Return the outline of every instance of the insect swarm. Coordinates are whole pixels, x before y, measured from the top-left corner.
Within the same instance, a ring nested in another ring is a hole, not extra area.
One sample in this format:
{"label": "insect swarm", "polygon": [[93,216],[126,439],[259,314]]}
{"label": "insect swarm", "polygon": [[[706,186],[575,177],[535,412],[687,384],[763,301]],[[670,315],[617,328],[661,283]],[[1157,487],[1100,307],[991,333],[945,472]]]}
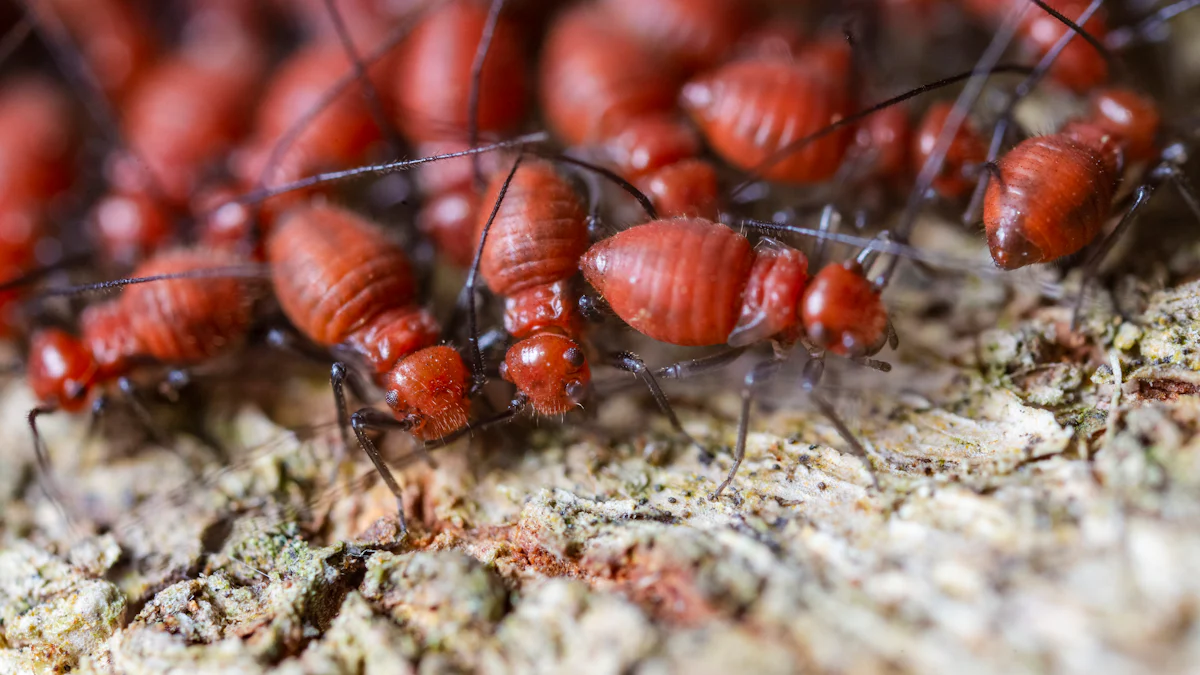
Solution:
{"label": "insect swarm", "polygon": [[[664,436],[650,429],[648,399],[604,393],[606,354],[639,351],[651,370],[691,356],[666,346],[656,353],[615,319],[578,335],[596,386],[598,416],[536,417],[507,427],[481,429],[482,400],[467,418],[476,440],[437,451],[437,469],[417,467],[379,447],[404,491],[410,536],[398,539],[391,493],[376,476],[329,485],[330,445],[337,447],[328,384],[307,381],[294,354],[271,356],[283,406],[308,425],[284,430],[249,408],[213,423],[230,433],[231,462],[179,487],[180,499],[120,502],[140,529],[114,523],[108,535],[54,548],[54,529],[29,469],[33,462],[22,408],[13,414],[20,439],[1,445],[0,579],[20,578],[0,598],[3,663],[19,673],[56,669],[215,670],[216,661],[248,671],[456,669],[466,671],[654,670],[795,672],[1015,672],[1037,663],[1054,668],[1167,672],[1192,669],[1192,633],[1144,626],[1177,627],[1196,593],[1184,570],[1197,537],[1186,516],[1196,507],[1188,446],[1195,416],[1179,349],[1192,349],[1189,289],[1148,295],[1152,309],[1089,307],[1086,330],[1070,335],[1061,304],[995,288],[1000,280],[964,281],[904,266],[882,298],[904,341],[887,376],[830,369],[817,393],[828,397],[873,456],[880,487],[867,483],[858,458],[825,447],[845,448],[790,370],[780,371],[771,394],[757,393],[743,463],[721,500],[707,499],[730,465],[703,465],[698,452],[679,453],[662,467],[640,456]],[[109,491],[142,495],[176,481],[169,467],[140,452],[71,473],[70,444],[52,429],[87,424],[86,416],[61,414],[44,419],[51,453],[83,512]],[[743,372],[672,384],[671,401],[692,434],[733,444]],[[704,217],[727,251],[747,252],[765,268],[769,252],[808,259],[805,289],[827,268],[831,283],[864,275],[842,267],[843,257],[766,229],[792,251],[756,242],[738,201]],[[326,190],[322,185],[261,229],[264,246],[289,226],[289,209],[347,211],[404,242],[416,229],[403,210],[377,212],[354,188]],[[678,91],[652,121],[694,132],[670,139],[669,163],[704,160],[716,169],[718,190],[753,177],[716,156],[678,105]],[[642,215],[604,194],[599,200],[605,228],[592,228],[586,249],[685,221]],[[966,241],[990,268],[981,227],[950,238],[936,222],[956,197],[923,208],[913,244],[965,255]],[[570,156],[591,160],[644,187],[635,165],[609,153],[620,129],[571,145]],[[759,295],[751,273],[730,285],[741,300],[788,308],[793,327],[807,327],[805,291]],[[547,162],[570,183],[576,170],[541,148],[513,147],[482,174],[497,183],[521,150],[524,168]],[[783,197],[794,187],[769,188],[753,212],[793,209],[779,226],[818,229],[817,216]],[[418,282],[409,306],[451,315],[456,276],[441,294]],[[495,204],[468,169],[452,188],[479,195],[468,244]],[[830,3],[807,3],[803,36],[841,27]],[[641,253],[689,263],[701,254],[647,238]],[[892,228],[897,209],[887,203],[858,231],[850,218],[835,234]],[[1171,202],[1156,199],[1140,218],[1167,237]],[[940,52],[950,73],[969,70],[983,47]],[[1179,119],[1146,76],[1143,94],[1162,109],[1162,129]],[[311,264],[292,267],[296,285],[324,259],[355,247],[336,243]],[[739,57],[740,39],[733,50],[685,75],[694,79]],[[501,328],[503,301],[480,313],[480,329]],[[537,26],[522,24],[529,57],[544,55]],[[860,182],[829,191],[841,204],[856,205]],[[823,327],[828,350],[845,345],[832,315]],[[986,101],[968,112],[980,133],[990,133]],[[1172,282],[1189,271],[1183,244],[1169,266]],[[488,144],[456,133],[440,140],[446,149]],[[273,42],[272,63],[282,63],[299,45]],[[462,328],[445,321],[450,347],[466,348]],[[248,379],[263,358],[234,351]],[[1146,246],[1135,256],[1149,269],[1166,260]],[[540,104],[512,134],[539,129]],[[47,232],[74,231],[77,219],[48,220]],[[733,368],[761,360],[776,332]],[[244,383],[217,382],[233,406]],[[391,159],[412,159],[432,152],[404,145]],[[497,402],[517,387],[497,380],[489,392]],[[427,204],[423,187],[408,194],[410,212]],[[572,183],[586,219],[593,194]],[[1045,607],[1073,631],[1047,630]],[[371,405],[392,420],[392,408],[366,398],[348,409]],[[356,160],[313,167],[302,173],[357,166]],[[1175,402],[1149,401],[1150,392],[1175,392]],[[774,329],[779,314],[764,312],[763,333]],[[914,127],[927,104],[909,101]],[[872,342],[873,329],[851,338],[851,346]],[[867,87],[854,94],[868,103],[882,99]],[[900,181],[911,185],[912,159],[906,158]],[[1002,61],[1033,66],[1010,50]],[[1130,17],[1109,2],[1112,22]],[[19,402],[25,376],[7,392]],[[234,184],[226,201],[254,187]],[[330,345],[325,366],[345,353]],[[1114,66],[1112,87],[1129,85]],[[372,468],[354,451],[358,474]],[[1168,143],[1154,142],[1150,166]],[[717,281],[692,269],[689,281]],[[79,281],[105,277],[80,268]],[[1133,63],[1137,75],[1159,66]],[[168,34],[159,53],[175,52]]]}

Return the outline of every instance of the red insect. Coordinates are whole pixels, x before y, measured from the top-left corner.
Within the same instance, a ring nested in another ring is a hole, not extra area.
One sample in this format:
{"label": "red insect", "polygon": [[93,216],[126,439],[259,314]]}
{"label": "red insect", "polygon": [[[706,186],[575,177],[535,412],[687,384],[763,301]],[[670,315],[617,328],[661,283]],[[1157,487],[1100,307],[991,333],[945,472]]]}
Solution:
{"label": "red insect", "polygon": [[[430,313],[416,304],[416,287],[408,257],[377,226],[349,211],[327,206],[306,206],[291,210],[271,233],[266,245],[276,294],[287,317],[300,332],[323,348],[341,347],[362,358],[381,387],[394,418],[366,407],[350,417],[349,426],[399,501],[401,492],[364,430],[374,427],[401,428],[419,439],[440,439],[466,426],[469,415],[470,374],[457,350],[439,344],[439,325]],[[347,374],[347,364],[337,363],[333,369],[333,383],[343,434],[348,424],[342,388]]]}
{"label": "red insect", "polygon": [[614,136],[630,121],[648,114],[668,112],[674,109],[680,78],[678,73],[639,41],[616,26],[596,6],[582,5],[566,11],[557,17],[547,36],[541,58],[540,97],[542,110],[551,129],[569,145],[593,144]]}
{"label": "red insect", "polygon": [[702,70],[722,63],[755,20],[750,3],[740,0],[601,0],[600,7],[627,33],[634,36],[670,62],[687,72]]}
{"label": "red insect", "polygon": [[[732,165],[745,169],[755,168],[783,147],[848,115],[854,104],[854,95],[849,85],[849,54],[845,44],[821,43],[808,48],[794,59],[763,57],[729,63],[689,81],[681,91],[680,102],[699,127],[711,148]],[[761,176],[771,180],[802,184],[827,180],[836,172],[853,138],[853,129],[842,128],[815,141],[764,169]]]}
{"label": "red insect", "polygon": [[173,208],[185,207],[204,176],[242,134],[265,66],[266,54],[257,50],[256,42],[228,39],[220,43],[231,50],[222,55],[233,60],[201,60],[184,51],[163,59],[150,68],[133,89],[121,107],[123,137],[129,148],[112,159],[111,173],[116,190],[128,194],[151,191]]}
{"label": "red insect", "polygon": [[[506,299],[504,328],[517,341],[508,351],[500,374],[514,385],[539,415],[557,415],[578,407],[589,390],[591,373],[579,341],[581,322],[577,309],[577,297],[569,282],[579,268],[579,259],[588,246],[587,214],[575,190],[548,162],[534,161],[522,164],[509,183],[503,201],[495,217],[483,249],[480,272],[491,290]],[[492,181],[483,204],[496,202],[506,178],[500,174]]]}
{"label": "red insect", "polygon": [[[807,258],[795,249],[767,240],[754,247],[746,238],[727,227],[701,218],[654,221],[631,228],[591,246],[580,262],[585,277],[619,317],[642,334],[667,343],[686,346],[728,345],[741,348],[767,339],[789,346],[805,336],[817,347],[836,353],[860,358],[876,353],[894,337],[877,288],[865,278],[861,261],[828,265],[810,279]],[[731,482],[744,455],[748,415],[754,385],[779,368],[774,360],[748,374],[734,465],[716,495]],[[827,414],[833,409],[818,398]],[[851,445],[861,452],[861,447],[850,437]]]}
{"label": "red insect", "polygon": [[[704,46],[712,38],[697,34],[677,20],[664,30],[678,31],[671,46],[664,41],[656,44],[674,56],[661,54],[645,32],[634,30],[627,25],[637,10],[624,2],[608,2],[593,6],[582,6],[562,14],[552,26],[542,58],[541,100],[551,127],[571,145],[599,145],[617,172],[646,192],[663,215],[696,215],[715,218],[717,214],[717,174],[707,161],[695,159],[701,148],[696,132],[678,115],[676,100],[681,70],[675,59],[690,60],[678,53],[712,52],[714,45]],[[648,5],[648,13],[685,13],[683,6],[671,0]],[[715,11],[722,2],[708,3],[701,7]],[[728,48],[724,36],[718,40],[722,54]]]}
{"label": "red insect", "polygon": [[[51,81],[35,77],[6,80],[0,87],[0,279],[11,279],[37,265],[36,246],[47,233],[47,222],[56,197],[70,187],[75,179],[73,162],[76,143],[75,121],[69,96]],[[0,336],[9,336],[17,320],[14,292],[0,292]]]}
{"label": "red insect", "polygon": [[[1006,153],[999,161],[995,177],[989,183],[984,204],[984,222],[992,255],[997,265],[1007,270],[1055,260],[1078,252],[1097,237],[1110,214],[1123,167],[1130,162],[1145,162],[1152,157],[1160,119],[1154,102],[1127,90],[1107,90],[1094,95],[1089,117],[1071,122],[1059,133],[1027,139]],[[1182,187],[1182,176],[1169,160],[1150,173],[1153,181],[1171,177]]]}
{"label": "red insect", "polygon": [[[252,187],[261,183],[269,187],[325,170],[350,166],[360,161],[372,145],[380,139],[381,132],[371,115],[359,84],[347,87],[323,110],[310,119],[305,119],[309,112],[351,69],[351,63],[342,46],[334,44],[317,44],[303,47],[293,53],[271,78],[259,108],[253,138],[233,157],[233,170],[243,187]],[[307,191],[296,191],[272,200],[265,205],[265,216],[268,221],[288,207],[306,200]],[[286,149],[277,148],[298,122],[303,124]]]}
{"label": "red insect", "polygon": [[[214,276],[201,278],[175,278],[128,286],[119,298],[87,307],[80,318],[81,334],[78,338],[58,329],[41,330],[32,335],[27,379],[41,403],[40,412],[58,410],[77,411],[85,407],[94,388],[128,375],[140,359],[149,358],[164,364],[192,365],[230,351],[244,338],[251,316],[251,292],[246,281],[233,277]],[[135,269],[135,279],[225,269],[237,265],[237,259],[223,254],[202,250],[179,249],[158,254]]]}
{"label": "red insect", "polygon": [[[32,11],[41,15],[49,13],[65,26],[104,92],[113,100],[120,101],[155,59],[157,49],[154,30],[148,18],[128,0],[39,0],[32,5]],[[46,7],[38,8],[44,2]]]}
{"label": "red insect", "polygon": [[[404,44],[396,73],[389,89],[397,105],[396,123],[410,140],[417,143],[460,137],[468,130],[470,88],[472,67],[488,14],[487,4],[474,0],[450,0],[424,16]],[[516,24],[500,16],[480,75],[477,120],[478,131],[504,133],[516,129],[527,115],[527,61],[524,51],[524,40]]]}
{"label": "red insect", "polygon": [[[980,170],[986,159],[988,150],[985,139],[968,119],[956,132],[943,159],[939,173],[933,179],[932,188],[945,198],[959,198],[969,192],[974,184],[975,176],[969,172]],[[951,102],[941,101],[930,106],[912,140],[913,174],[918,173],[935,150],[939,138],[954,107]]]}
{"label": "red insect", "polygon": [[[1108,65],[1103,55],[1090,44],[1082,39],[1073,39],[1061,52],[1049,72],[1051,79],[1076,92],[1088,92],[1108,79]],[[1047,54],[1061,38],[1071,30],[1057,18],[1036,7],[1026,12],[1017,30],[1017,35],[1026,50],[1038,58]],[[993,24],[1001,22],[1015,6],[1028,0],[962,0],[963,6],[977,16]],[[1089,3],[1084,0],[1046,0],[1047,5],[1073,21],[1083,14]],[[1108,33],[1107,20],[1102,10],[1092,15],[1081,27],[1089,34],[1102,41]]]}

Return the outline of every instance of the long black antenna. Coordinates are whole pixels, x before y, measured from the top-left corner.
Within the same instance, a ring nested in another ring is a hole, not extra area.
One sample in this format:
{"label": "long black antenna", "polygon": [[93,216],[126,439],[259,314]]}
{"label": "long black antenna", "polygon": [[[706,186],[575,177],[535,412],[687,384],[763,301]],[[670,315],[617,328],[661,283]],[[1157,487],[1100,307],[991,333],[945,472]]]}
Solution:
{"label": "long black antenna", "polygon": [[375,86],[369,76],[365,65],[341,14],[336,5],[336,0],[323,0],[334,28],[348,58],[352,64],[356,78],[360,81],[364,100],[381,133],[386,137],[394,152],[398,152],[403,145],[398,133],[386,114]]}
{"label": "long black antenna", "polygon": [[[469,96],[468,101],[468,148],[474,148],[479,141],[479,104],[483,69],[492,43],[497,25],[505,4],[505,0],[492,0],[471,67]],[[472,168],[476,189],[482,189],[485,183],[479,156],[472,156]]]}
{"label": "long black antenna", "polygon": [[357,167],[349,169],[317,174],[277,186],[253,191],[234,198],[230,203],[245,204],[258,204],[277,195],[328,183],[338,182],[365,175],[380,175],[402,171],[427,163],[541,143],[549,140],[549,132],[535,132],[504,141],[466,150],[418,158]]}
{"label": "long black antenna", "polygon": [[482,229],[474,258],[466,281],[468,334],[472,363],[473,390],[480,391],[487,382],[482,353],[479,344],[479,337],[476,298],[476,292],[479,273],[488,235],[514,177],[524,157],[523,153],[518,156],[500,188],[492,210]]}
{"label": "long black antenna", "polygon": [[[341,96],[360,77],[354,68],[341,78],[307,111],[302,115],[279,137],[271,151],[256,181],[256,188],[261,188],[287,151],[291,148],[314,119],[321,114]],[[386,56],[409,35],[419,20],[423,16],[423,12],[417,12],[399,25],[385,41],[362,61],[363,67],[370,67]]]}
{"label": "long black antenna", "polygon": [[183,272],[127,278],[44,290],[38,293],[38,297],[52,297],[78,295],[87,293],[119,290],[127,286],[169,280],[212,278],[238,278],[261,279],[270,278],[270,268],[266,265],[256,264],[234,265],[191,270]]}

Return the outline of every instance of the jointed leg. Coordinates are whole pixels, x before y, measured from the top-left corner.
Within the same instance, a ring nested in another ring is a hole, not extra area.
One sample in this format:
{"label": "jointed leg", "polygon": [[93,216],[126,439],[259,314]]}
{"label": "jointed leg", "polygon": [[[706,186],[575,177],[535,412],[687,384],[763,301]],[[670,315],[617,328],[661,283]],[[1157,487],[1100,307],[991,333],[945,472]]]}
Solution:
{"label": "jointed leg", "polygon": [[674,429],[690,443],[701,445],[683,427],[658,383],[653,374],[646,366],[643,360],[635,354],[628,352],[621,352],[614,355],[611,360],[612,365],[635,375],[642,379],[661,411],[667,418]]}
{"label": "jointed leg", "polygon": [[734,454],[734,462],[726,478],[709,497],[717,500],[723,491],[734,479],[744,458],[748,431],[749,419],[756,387],[777,374],[785,361],[778,359],[773,359],[759,363],[745,376],[742,391],[742,406],[737,433],[736,444]]}
{"label": "jointed leg", "polygon": [[[343,449],[348,449],[350,445],[349,431],[350,427],[350,421],[344,390],[344,386],[349,376],[348,368],[345,363],[335,362],[331,368],[331,385],[335,400],[339,431],[343,444]],[[339,463],[342,455],[339,455]]]}
{"label": "jointed leg", "polygon": [[27,418],[32,437],[36,463],[39,475],[39,482],[44,493],[59,512],[65,522],[73,529],[74,523],[65,506],[64,494],[54,477],[47,450],[37,425],[37,418],[41,415],[56,412],[57,407],[36,407],[28,413]]}
{"label": "jointed leg", "polygon": [[816,390],[824,372],[825,362],[823,356],[810,360],[805,366],[802,378],[804,388],[823,415],[831,422],[851,451],[862,459],[871,476],[874,487],[878,487],[878,478],[870,462],[870,455],[841,418],[832,403]]}
{"label": "jointed leg", "polygon": [[683,379],[699,375],[722,368],[734,361],[746,351],[746,347],[734,347],[704,357],[675,363],[655,370],[654,375],[661,379]]}
{"label": "jointed leg", "polygon": [[1095,277],[1101,263],[1121,236],[1126,233],[1135,220],[1142,208],[1149,200],[1153,194],[1156,187],[1155,183],[1151,182],[1140,186],[1135,193],[1134,201],[1113,230],[1104,238],[1085,264],[1081,281],[1081,286],[1073,308],[1071,328],[1073,332],[1078,326],[1084,300],[1089,282]]}
{"label": "jointed leg", "polygon": [[350,424],[362,449],[368,456],[389,489],[396,498],[400,529],[403,534],[407,534],[407,525],[405,517],[402,490],[383,460],[376,446],[366,435],[367,429],[397,429],[407,431],[411,427],[408,423],[398,420],[387,414],[372,408],[362,408],[351,416]]}

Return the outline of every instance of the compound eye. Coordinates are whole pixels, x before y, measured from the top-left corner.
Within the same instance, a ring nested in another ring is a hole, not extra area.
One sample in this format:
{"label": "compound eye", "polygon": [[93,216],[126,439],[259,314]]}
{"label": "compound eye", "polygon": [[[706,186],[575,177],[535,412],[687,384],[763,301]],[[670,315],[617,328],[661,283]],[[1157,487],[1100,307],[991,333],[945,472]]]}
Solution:
{"label": "compound eye", "polygon": [[581,349],[575,347],[567,349],[564,353],[564,357],[568,364],[574,368],[579,368],[583,366],[585,361],[585,357]]}
{"label": "compound eye", "polygon": [[566,385],[565,390],[567,396],[574,404],[581,405],[588,395],[587,386],[578,381],[571,381]]}

